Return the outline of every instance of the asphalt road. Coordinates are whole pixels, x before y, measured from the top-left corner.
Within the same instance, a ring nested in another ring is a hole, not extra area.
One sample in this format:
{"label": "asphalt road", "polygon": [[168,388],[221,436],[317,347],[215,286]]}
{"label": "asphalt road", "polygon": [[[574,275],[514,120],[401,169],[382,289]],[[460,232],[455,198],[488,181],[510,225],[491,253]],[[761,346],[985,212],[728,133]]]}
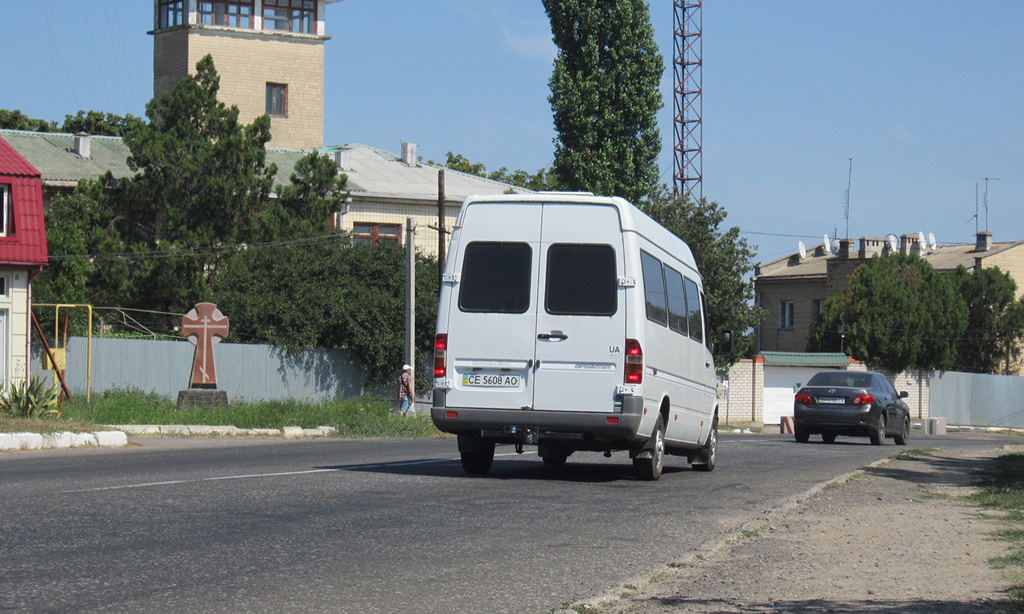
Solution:
{"label": "asphalt road", "polygon": [[[902,450],[889,441],[883,448],[869,445],[866,439],[840,438],[836,444],[796,444],[789,435],[721,435],[718,466],[713,473],[693,472],[682,458],[671,457],[660,482],[636,482],[625,452],[606,459],[595,453],[576,454],[563,468],[546,468],[529,448],[521,457],[500,446],[491,475],[480,478],[463,475],[454,440],[286,441],[271,439],[138,439],[139,447],[116,450],[49,451],[0,454],[0,612],[434,612],[542,613],[577,598],[593,595],[671,561],[815,485]],[[916,431],[909,447],[990,447],[998,435],[963,433],[925,439]]]}

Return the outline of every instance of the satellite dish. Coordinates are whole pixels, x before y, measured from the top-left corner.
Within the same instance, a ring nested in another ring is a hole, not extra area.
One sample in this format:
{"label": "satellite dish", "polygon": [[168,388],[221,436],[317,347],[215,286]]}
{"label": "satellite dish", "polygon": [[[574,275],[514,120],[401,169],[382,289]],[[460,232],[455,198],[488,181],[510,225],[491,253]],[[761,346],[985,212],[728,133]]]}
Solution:
{"label": "satellite dish", "polygon": [[890,252],[896,252],[899,248],[899,244],[898,239],[896,235],[889,233],[886,238]]}
{"label": "satellite dish", "polygon": [[841,242],[837,239],[832,239],[830,244],[832,253],[838,253],[841,245]]}
{"label": "satellite dish", "polygon": [[825,233],[823,240],[823,248],[826,254],[831,254],[832,251],[828,235]]}
{"label": "satellite dish", "polygon": [[805,259],[807,254],[806,253],[806,249],[804,244],[801,240],[798,244],[798,248],[799,254],[801,259]]}
{"label": "satellite dish", "polygon": [[928,243],[931,249],[933,250],[937,249],[937,245],[936,240],[934,234],[930,232],[928,235]]}

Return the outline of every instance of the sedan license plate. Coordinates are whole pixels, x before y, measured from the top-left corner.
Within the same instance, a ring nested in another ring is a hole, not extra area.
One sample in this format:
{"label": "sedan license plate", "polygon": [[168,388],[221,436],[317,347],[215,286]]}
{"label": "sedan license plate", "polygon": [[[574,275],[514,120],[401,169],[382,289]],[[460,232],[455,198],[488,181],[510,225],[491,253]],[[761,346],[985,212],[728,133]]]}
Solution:
{"label": "sedan license plate", "polygon": [[837,405],[846,404],[846,398],[827,397],[820,397],[816,400],[820,404],[833,404]]}
{"label": "sedan license plate", "polygon": [[503,388],[518,388],[520,384],[520,375],[510,374],[495,374],[473,373],[467,373],[462,375],[462,383],[463,387],[480,387]]}

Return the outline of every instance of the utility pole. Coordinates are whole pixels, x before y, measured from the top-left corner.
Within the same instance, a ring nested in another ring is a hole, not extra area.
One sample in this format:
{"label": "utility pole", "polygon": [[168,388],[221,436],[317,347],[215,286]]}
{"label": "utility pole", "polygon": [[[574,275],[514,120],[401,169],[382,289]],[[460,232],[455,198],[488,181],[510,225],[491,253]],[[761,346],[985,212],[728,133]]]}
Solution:
{"label": "utility pole", "polygon": [[415,379],[416,368],[415,351],[415,315],[416,311],[415,302],[415,223],[412,217],[408,217],[406,223],[406,258],[407,277],[406,300],[406,334],[405,347],[406,363],[412,367],[412,375]]}

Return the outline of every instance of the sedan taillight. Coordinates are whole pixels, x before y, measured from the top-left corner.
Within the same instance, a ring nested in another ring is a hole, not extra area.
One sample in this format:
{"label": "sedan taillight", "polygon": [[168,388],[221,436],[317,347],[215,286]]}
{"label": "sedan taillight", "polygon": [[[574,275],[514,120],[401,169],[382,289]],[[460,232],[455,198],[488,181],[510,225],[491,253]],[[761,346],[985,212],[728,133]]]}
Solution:
{"label": "sedan taillight", "polygon": [[859,394],[852,400],[852,404],[856,406],[863,405],[871,404],[875,403],[875,399],[872,395],[864,394]]}
{"label": "sedan taillight", "polygon": [[807,405],[813,404],[813,400],[811,396],[805,392],[801,391],[795,395],[795,402],[800,403]]}

